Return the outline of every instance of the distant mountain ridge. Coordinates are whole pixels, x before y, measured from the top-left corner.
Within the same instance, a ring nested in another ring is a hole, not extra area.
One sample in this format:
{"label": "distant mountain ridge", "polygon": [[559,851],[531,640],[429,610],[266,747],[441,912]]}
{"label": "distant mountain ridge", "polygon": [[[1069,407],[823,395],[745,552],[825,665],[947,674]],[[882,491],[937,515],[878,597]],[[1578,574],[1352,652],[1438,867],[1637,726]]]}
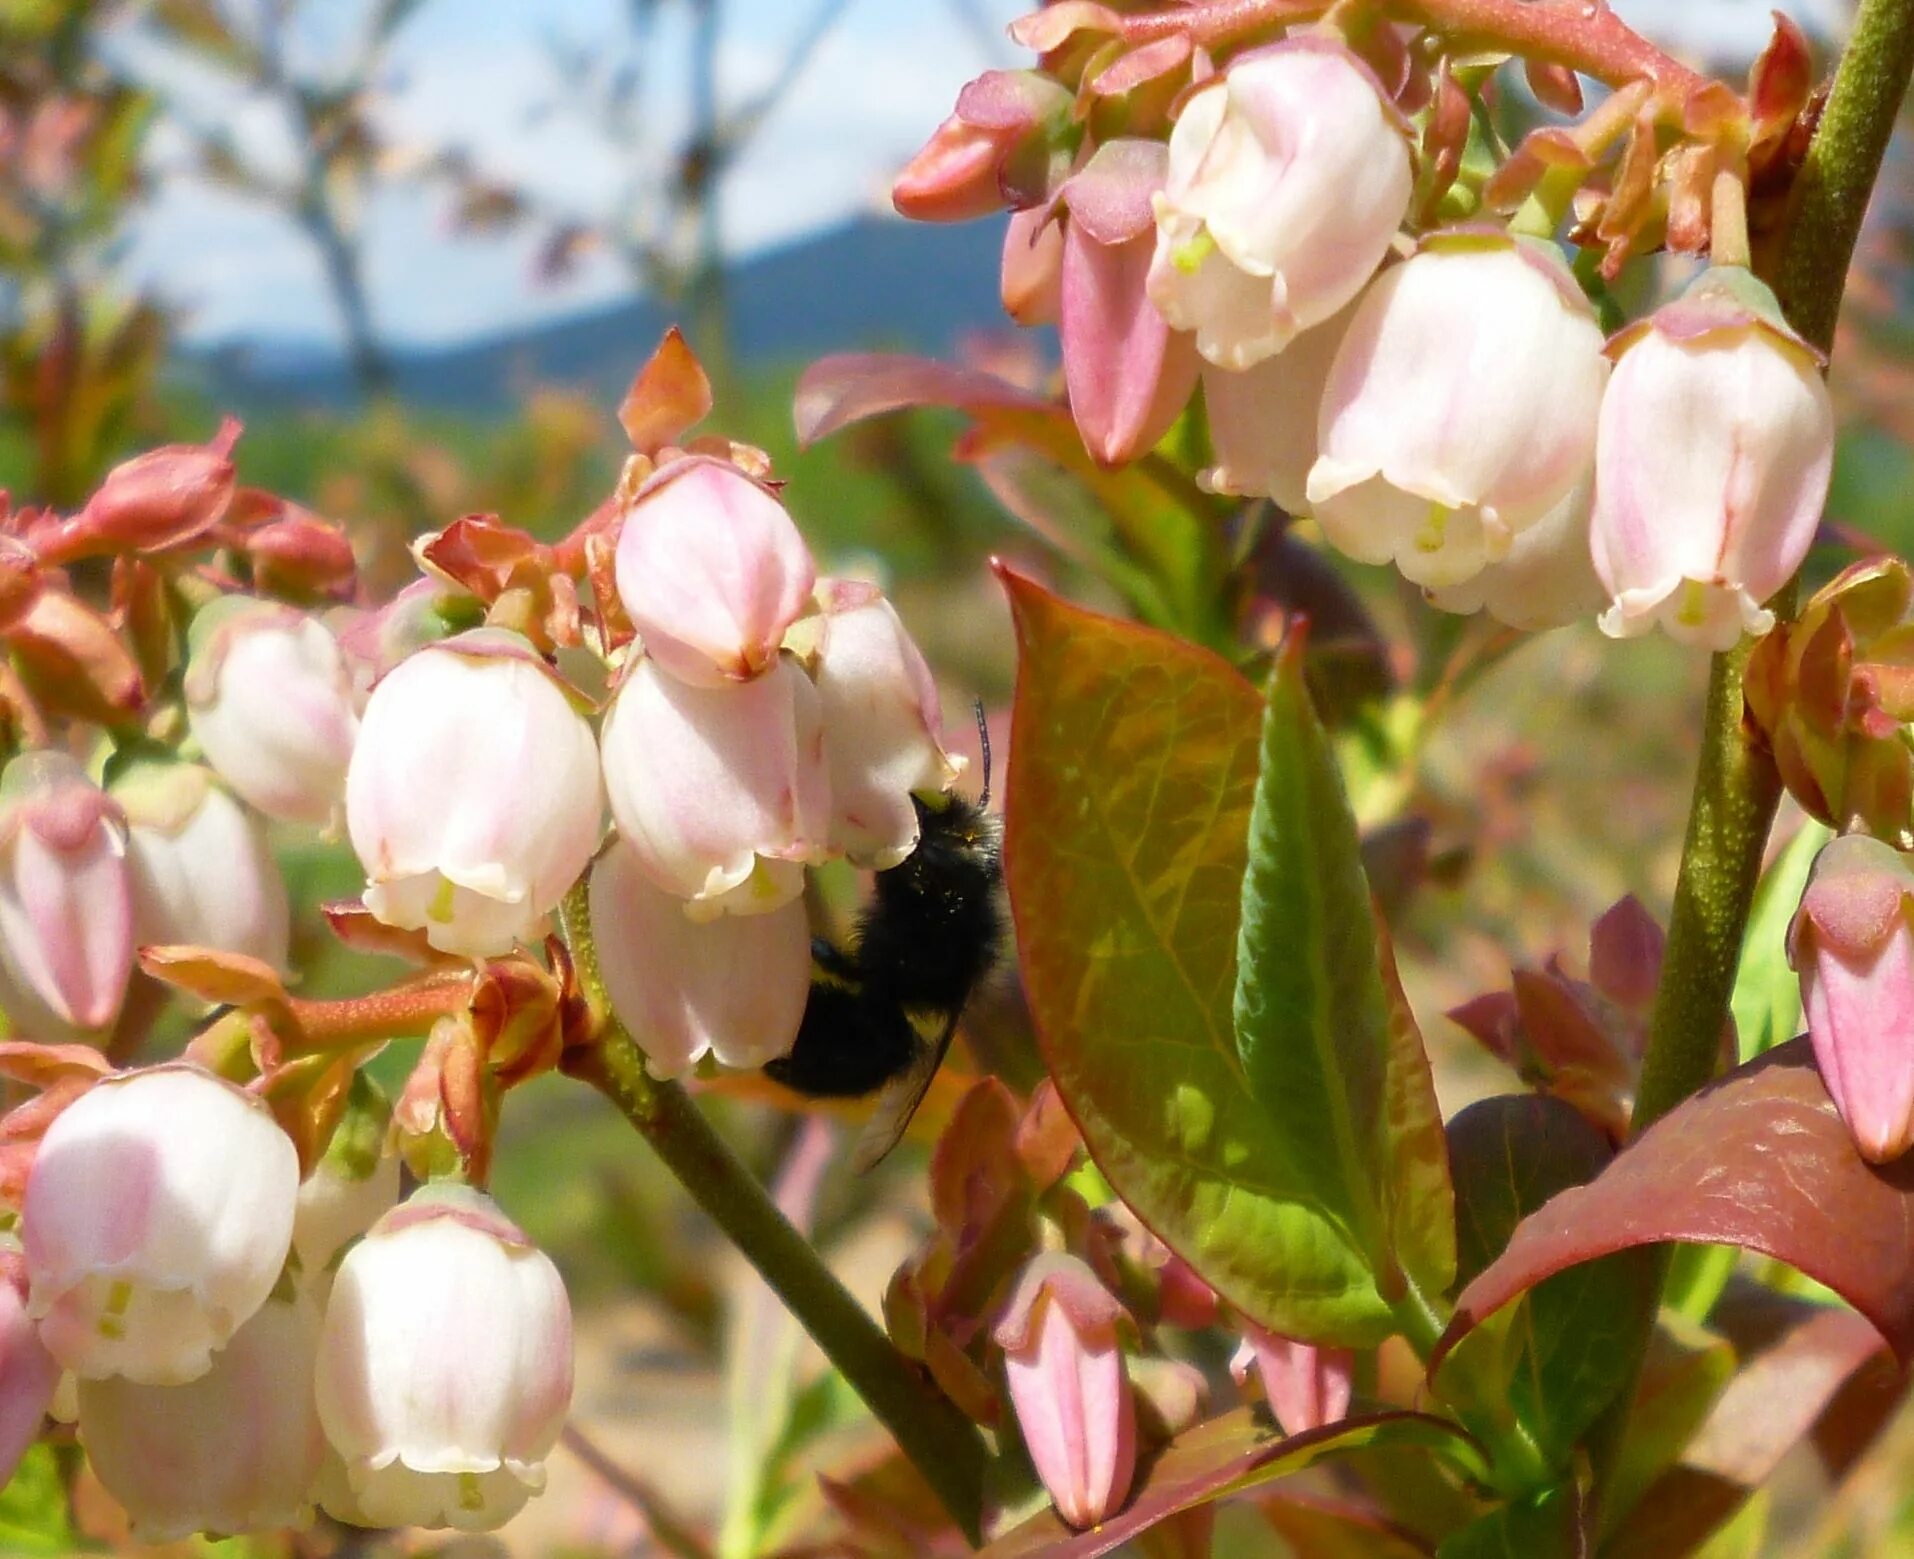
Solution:
{"label": "distant mountain ridge", "polygon": [[[726,280],[732,348],[741,363],[790,361],[869,346],[944,355],[967,331],[1008,325],[997,298],[997,273],[1004,226],[997,220],[938,227],[868,216],[734,264]],[[500,413],[516,405],[531,384],[556,384],[614,398],[675,315],[651,299],[637,299],[453,346],[402,350],[394,355],[395,391],[408,402],[436,409]],[[298,343],[261,342],[187,354],[187,368],[219,404],[233,407],[340,406],[357,398],[342,354]]]}

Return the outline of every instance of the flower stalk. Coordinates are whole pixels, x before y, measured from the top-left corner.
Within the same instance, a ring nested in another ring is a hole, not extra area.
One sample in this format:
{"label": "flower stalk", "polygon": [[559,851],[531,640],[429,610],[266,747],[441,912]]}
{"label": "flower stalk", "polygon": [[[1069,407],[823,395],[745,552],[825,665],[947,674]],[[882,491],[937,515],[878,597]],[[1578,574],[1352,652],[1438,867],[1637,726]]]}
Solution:
{"label": "flower stalk", "polygon": [[583,882],[568,895],[559,913],[581,989],[598,1020],[594,1042],[569,1053],[563,1068],[603,1092],[778,1296],[893,1437],[968,1539],[979,1542],[986,1448],[977,1430],[887,1337],[788,1220],[678,1085],[651,1078],[637,1044],[610,1010],[598,962]]}

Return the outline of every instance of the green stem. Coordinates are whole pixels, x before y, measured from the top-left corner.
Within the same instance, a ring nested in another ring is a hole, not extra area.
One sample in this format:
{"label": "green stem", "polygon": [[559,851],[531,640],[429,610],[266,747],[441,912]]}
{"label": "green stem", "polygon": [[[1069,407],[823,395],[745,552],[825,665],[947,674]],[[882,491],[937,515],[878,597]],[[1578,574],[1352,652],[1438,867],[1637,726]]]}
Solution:
{"label": "green stem", "polygon": [[[1669,934],[1632,1125],[1637,1133],[1708,1082],[1715,1072],[1741,948],[1781,787],[1772,759],[1751,740],[1744,722],[1742,678],[1752,645],[1745,643],[1714,658],[1706,702],[1700,760],[1669,925]],[[1797,182],[1789,226],[1773,278],[1787,318],[1811,344],[1825,352],[1832,344],[1849,265],[1864,214],[1914,63],[1914,0],[1864,0]],[[1659,1305],[1651,1300],[1628,1322],[1634,1346],[1625,1389],[1589,1437],[1596,1482],[1590,1516],[1602,1520],[1602,1499],[1626,1433],[1626,1420]],[[1785,620],[1795,611],[1796,585],[1791,581],[1769,605]],[[1650,1295],[1658,1297],[1670,1262],[1663,1249]]]}
{"label": "green stem", "polygon": [[582,880],[561,907],[561,919],[580,985],[599,1020],[593,1042],[568,1053],[563,1068],[606,1095],[778,1296],[879,1420],[972,1543],[980,1541],[985,1447],[978,1430],[891,1341],[833,1274],[677,1084],[651,1078],[637,1044],[609,1009],[604,993]]}
{"label": "green stem", "polygon": [[1847,273],[1868,203],[1914,66],[1914,5],[1908,0],[1862,0],[1815,135],[1796,179],[1789,231],[1773,280],[1786,316],[1808,341],[1824,352],[1831,350]]}
{"label": "green stem", "polygon": [[[1706,1083],[1715,1072],[1745,929],[1767,840],[1782,788],[1769,753],[1749,739],[1743,720],[1742,676],[1753,641],[1746,641],[1713,660],[1705,707],[1701,754],[1669,925],[1668,941],[1632,1123],[1637,1133]],[[1792,587],[1774,604],[1786,616],[1793,610]]]}

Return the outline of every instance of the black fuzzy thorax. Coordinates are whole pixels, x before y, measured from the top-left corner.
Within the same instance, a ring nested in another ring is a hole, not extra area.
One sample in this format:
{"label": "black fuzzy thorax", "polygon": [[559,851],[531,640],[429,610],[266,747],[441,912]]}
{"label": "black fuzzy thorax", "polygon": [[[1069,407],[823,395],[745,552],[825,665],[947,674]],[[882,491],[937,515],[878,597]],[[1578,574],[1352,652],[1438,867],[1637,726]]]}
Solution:
{"label": "black fuzzy thorax", "polygon": [[859,920],[855,944],[846,950],[821,942],[816,949],[816,974],[798,1036],[789,1054],[764,1068],[773,1079],[799,1092],[828,1098],[866,1095],[907,1070],[929,1044],[922,1029],[947,1029],[999,957],[1005,922],[999,898],[1000,856],[996,822],[974,804],[952,796],[935,809],[916,799],[921,838],[909,858],[876,874],[872,898]]}

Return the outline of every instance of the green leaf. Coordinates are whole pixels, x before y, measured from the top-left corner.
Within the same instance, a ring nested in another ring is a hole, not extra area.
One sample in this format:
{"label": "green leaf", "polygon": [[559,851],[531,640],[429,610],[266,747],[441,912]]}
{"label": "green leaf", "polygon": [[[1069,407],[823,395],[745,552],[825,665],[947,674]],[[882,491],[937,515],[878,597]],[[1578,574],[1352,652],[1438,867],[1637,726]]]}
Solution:
{"label": "green leaf", "polygon": [[[1652,1277],[1652,1263],[1636,1251],[1621,1259],[1572,1267],[1540,1282],[1506,1321],[1472,1350],[1459,1352],[1450,1370],[1469,1368],[1495,1376],[1493,1355],[1500,1354],[1501,1391],[1472,1390],[1464,1421],[1476,1426],[1476,1413],[1514,1413],[1552,1470],[1566,1466],[1576,1442],[1627,1378],[1625,1367],[1630,1342],[1621,1323],[1641,1301],[1641,1290]],[[1450,1156],[1461,1209],[1462,1273],[1471,1280],[1502,1252],[1516,1227],[1559,1192],[1596,1178],[1612,1157],[1607,1139],[1572,1106],[1546,1095],[1510,1095],[1480,1101],[1459,1113],[1449,1126]],[[1445,1370],[1438,1380],[1447,1387],[1455,1377]]]}
{"label": "green leaf", "polygon": [[1789,964],[1786,949],[1786,933],[1799,904],[1815,856],[1831,837],[1829,830],[1812,820],[1805,822],[1765,871],[1755,893],[1731,1001],[1741,1061],[1746,1061],[1795,1037],[1803,1028],[1798,977]]}
{"label": "green leaf", "polygon": [[1633,1509],[1651,1484],[1672,1466],[1706,1419],[1740,1362],[1732,1343],[1698,1327],[1680,1325],[1678,1330],[1658,1328],[1651,1338],[1648,1353],[1627,1418],[1628,1432],[1620,1447],[1603,1503],[1604,1529],[1615,1527],[1621,1517]]}
{"label": "green leaf", "polygon": [[67,1493],[52,1446],[42,1443],[30,1447],[0,1494],[0,1553],[28,1555],[70,1553],[75,1541],[69,1518]]}
{"label": "green leaf", "polygon": [[1440,1118],[1422,1045],[1406,1001],[1394,1000],[1384,980],[1359,838],[1329,738],[1318,721],[1303,678],[1303,640],[1297,634],[1280,653],[1269,684],[1243,886],[1234,1010],[1237,1043],[1250,1088],[1290,1154],[1292,1172],[1392,1294],[1406,1271],[1426,1294],[1441,1294],[1455,1274],[1454,1222]]}
{"label": "green leaf", "polygon": [[1569,1559],[1580,1552],[1576,1531],[1578,1501],[1572,1489],[1557,1488],[1492,1511],[1443,1541],[1436,1551],[1438,1559]]}
{"label": "green leaf", "polygon": [[1263,1327],[1324,1342],[1370,1345],[1392,1331],[1389,1308],[1346,1206],[1326,1204],[1322,1171],[1290,1136],[1302,1106],[1272,1117],[1265,1103],[1282,1067],[1265,1053],[1253,1074],[1238,1051],[1232,1012],[1236,941],[1261,714],[1257,692],[1219,658],[1177,639],[1080,610],[1013,575],[1006,575],[1021,648],[1007,793],[1005,862],[1026,984],[1045,1061],[1101,1172],[1125,1202],[1224,1297]]}
{"label": "green leaf", "polygon": [[1735,1271],[1741,1255],[1735,1247],[1724,1245],[1678,1245],[1673,1249],[1662,1298],[1663,1305],[1692,1322],[1705,1322]]}

